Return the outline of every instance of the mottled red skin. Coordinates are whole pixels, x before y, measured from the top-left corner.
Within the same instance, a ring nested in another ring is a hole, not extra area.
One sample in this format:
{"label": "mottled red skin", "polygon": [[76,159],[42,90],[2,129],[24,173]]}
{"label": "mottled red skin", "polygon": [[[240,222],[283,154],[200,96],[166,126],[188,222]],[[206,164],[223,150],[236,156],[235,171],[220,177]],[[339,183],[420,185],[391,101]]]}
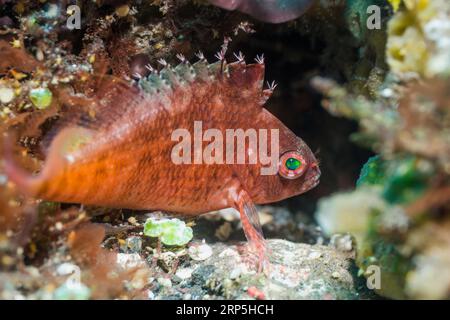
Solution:
{"label": "mottled red skin", "polygon": [[[320,173],[314,156],[306,144],[263,107],[261,101],[269,92],[261,90],[264,76],[264,64],[246,65],[242,63],[229,65],[226,74],[219,71],[214,80],[199,79],[184,85],[175,85],[165,94],[150,95],[136,88],[112,83],[97,98],[96,119],[84,127],[69,124],[56,135],[49,149],[47,159],[40,174],[32,178],[10,161],[6,161],[6,171],[11,179],[25,192],[39,198],[54,201],[133,209],[157,209],[191,216],[232,206],[240,211],[247,237],[256,244],[259,251],[264,251],[262,235],[257,218],[253,203],[262,204],[281,200],[307,191],[317,184]],[[260,172],[261,164],[250,165],[204,164],[174,164],[171,159],[171,151],[176,142],[171,140],[172,131],[179,128],[188,128],[193,136],[193,121],[203,121],[203,130],[209,128],[226,129],[249,128],[279,129],[280,155],[287,151],[297,150],[304,158],[309,166],[303,176],[293,180],[287,180],[278,175],[262,176]],[[89,136],[88,142],[71,152],[64,152],[64,143],[80,133]],[[66,160],[69,153],[73,162]]]}

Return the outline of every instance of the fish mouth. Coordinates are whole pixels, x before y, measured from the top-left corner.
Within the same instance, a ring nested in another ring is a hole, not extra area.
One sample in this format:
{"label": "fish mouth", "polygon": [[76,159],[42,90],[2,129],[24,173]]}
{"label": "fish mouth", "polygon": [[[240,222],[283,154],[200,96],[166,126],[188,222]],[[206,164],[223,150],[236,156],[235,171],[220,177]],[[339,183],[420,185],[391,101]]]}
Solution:
{"label": "fish mouth", "polygon": [[306,192],[316,187],[320,182],[320,175],[319,175],[312,177],[310,181],[309,179],[308,181],[305,185],[303,192]]}
{"label": "fish mouth", "polygon": [[321,172],[317,165],[311,167],[306,177],[306,181],[305,187],[303,192],[309,191],[310,190],[316,187],[320,182]]}
{"label": "fish mouth", "polygon": [[320,182],[320,177],[319,175],[314,177],[310,187],[310,189],[315,188]]}

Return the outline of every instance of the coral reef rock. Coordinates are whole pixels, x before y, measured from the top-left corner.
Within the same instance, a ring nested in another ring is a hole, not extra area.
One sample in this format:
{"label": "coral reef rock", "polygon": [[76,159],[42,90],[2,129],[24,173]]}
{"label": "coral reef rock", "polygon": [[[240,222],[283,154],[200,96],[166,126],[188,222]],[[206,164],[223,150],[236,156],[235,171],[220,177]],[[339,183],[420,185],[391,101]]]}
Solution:
{"label": "coral reef rock", "polygon": [[[272,253],[269,277],[257,273],[240,253],[243,243],[232,245],[220,243],[212,244],[213,254],[208,260],[194,262],[189,268],[189,273],[184,268],[182,273],[192,275],[183,281],[177,285],[187,289],[191,294],[190,299],[215,299],[219,298],[236,299],[366,299],[375,295],[366,288],[363,278],[356,278],[351,252],[340,252],[331,247],[319,245],[310,245],[273,239],[268,241],[268,245]],[[168,298],[166,295],[160,298]]]}

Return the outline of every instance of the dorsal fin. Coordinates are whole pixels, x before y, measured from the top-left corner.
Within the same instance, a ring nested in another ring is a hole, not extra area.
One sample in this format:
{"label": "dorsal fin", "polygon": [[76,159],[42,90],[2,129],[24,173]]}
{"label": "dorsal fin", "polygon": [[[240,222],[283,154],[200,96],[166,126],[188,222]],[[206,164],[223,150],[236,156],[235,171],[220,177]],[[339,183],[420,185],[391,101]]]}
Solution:
{"label": "dorsal fin", "polygon": [[243,89],[254,90],[258,91],[258,92],[262,91],[264,80],[264,75],[265,71],[264,64],[251,64],[247,65],[243,62],[239,61],[227,65],[227,69],[229,74],[229,83]]}
{"label": "dorsal fin", "polygon": [[57,122],[54,128],[47,133],[42,143],[44,150],[48,148],[51,142],[62,129],[69,127],[79,127],[94,130],[104,128],[116,122],[131,110],[138,108],[140,103],[144,100],[153,99],[166,101],[163,103],[170,103],[171,94],[178,87],[186,87],[195,82],[202,82],[223,81],[234,87],[239,94],[261,94],[261,102],[265,97],[262,89],[264,77],[264,63],[246,65],[243,58],[236,62],[228,64],[224,59],[210,64],[202,57],[198,62],[191,64],[185,60],[173,67],[164,62],[164,68],[159,71],[152,70],[151,74],[147,77],[140,79],[135,86],[124,80],[109,75],[99,75],[100,85],[90,97],[61,94],[60,98],[62,105],[61,117]]}
{"label": "dorsal fin", "polygon": [[194,82],[194,81],[209,82],[218,79],[218,76],[221,72],[221,68],[223,67],[224,63],[220,61],[210,64],[203,58],[191,65],[188,61],[183,61],[173,68],[169,64],[165,64],[164,68],[159,71],[152,70],[152,73],[148,76],[139,80],[138,85],[146,94],[155,95],[168,95],[175,89],[180,86],[184,86]]}
{"label": "dorsal fin", "polygon": [[208,68],[208,63],[205,61],[207,60],[200,60],[192,65],[197,75],[197,78],[201,79],[204,81],[208,81],[210,76]]}

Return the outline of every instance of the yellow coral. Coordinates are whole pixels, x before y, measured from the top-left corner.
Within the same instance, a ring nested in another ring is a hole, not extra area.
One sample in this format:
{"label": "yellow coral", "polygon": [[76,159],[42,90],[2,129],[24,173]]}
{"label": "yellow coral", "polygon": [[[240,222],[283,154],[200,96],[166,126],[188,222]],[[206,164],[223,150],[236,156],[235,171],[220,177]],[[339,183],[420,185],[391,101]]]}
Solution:
{"label": "yellow coral", "polygon": [[389,2],[392,6],[395,12],[397,11],[400,5],[401,1],[402,0],[389,0]]}
{"label": "yellow coral", "polygon": [[[388,28],[387,57],[387,61],[393,72],[400,73],[415,72],[422,76],[431,77],[441,73],[446,74],[450,71],[450,58],[448,54],[449,49],[448,40],[450,31],[447,24],[442,22],[446,11],[450,12],[450,5],[444,0],[402,0],[405,6],[395,14],[389,23]],[[394,5],[396,1],[390,1]]]}
{"label": "yellow coral", "polygon": [[387,60],[392,70],[398,73],[413,72],[424,73],[424,67],[428,58],[427,47],[420,29],[414,25],[414,18],[411,14],[403,12],[399,12],[389,24],[389,33],[390,35],[387,46]]}

